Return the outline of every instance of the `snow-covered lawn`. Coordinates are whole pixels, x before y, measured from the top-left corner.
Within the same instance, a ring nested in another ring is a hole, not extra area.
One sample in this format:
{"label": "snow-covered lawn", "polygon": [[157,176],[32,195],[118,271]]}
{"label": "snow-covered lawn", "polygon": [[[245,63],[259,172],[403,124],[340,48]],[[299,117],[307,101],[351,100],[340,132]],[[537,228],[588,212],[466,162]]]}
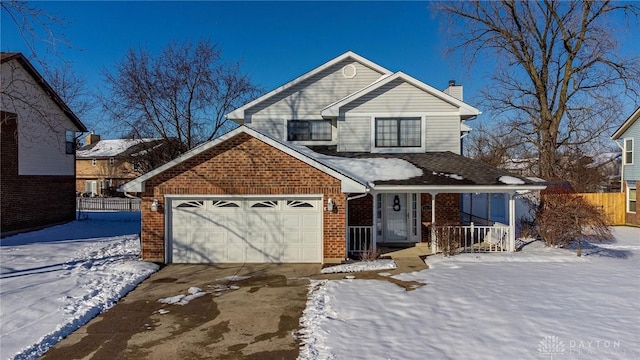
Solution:
{"label": "snow-covered lawn", "polygon": [[90,213],[88,219],[24,234],[3,238],[0,243],[0,359],[33,359],[41,355],[50,347],[98,314],[107,309],[144,279],[157,270],[157,265],[139,260],[140,213],[114,213]]}
{"label": "snow-covered lawn", "polygon": [[418,272],[398,275],[399,279],[420,281],[427,284],[410,292],[390,282],[375,280],[329,280],[313,282],[306,310],[301,321],[304,327],[300,359],[617,359],[640,359],[640,228],[615,227],[616,242],[605,244],[587,244],[582,258],[576,257],[573,250],[546,248],[532,244],[525,247],[522,252],[511,254],[468,254],[451,257],[433,256],[427,258],[430,269]]}

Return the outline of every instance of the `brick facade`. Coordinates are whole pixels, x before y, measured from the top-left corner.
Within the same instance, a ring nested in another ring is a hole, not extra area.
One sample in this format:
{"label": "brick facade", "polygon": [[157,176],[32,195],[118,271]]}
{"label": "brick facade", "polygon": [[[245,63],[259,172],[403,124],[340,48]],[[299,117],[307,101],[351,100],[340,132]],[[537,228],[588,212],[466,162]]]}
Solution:
{"label": "brick facade", "polygon": [[[633,226],[640,226],[640,210],[638,207],[638,203],[637,199],[639,197],[636,195],[636,211],[635,213],[631,213],[626,211],[627,206],[627,194],[626,181],[624,182],[625,200],[625,224]],[[640,181],[636,181],[636,194],[639,194],[638,193],[637,189],[640,189]]]}
{"label": "brick facade", "polygon": [[0,221],[1,233],[7,233],[31,229],[74,220],[75,216],[75,176],[32,176],[18,175],[18,152],[17,117],[13,114],[2,112],[0,135]]}
{"label": "brick facade", "polygon": [[[346,259],[345,232],[345,195],[341,190],[341,181],[245,133],[241,133],[147,180],[142,195],[142,257],[147,261],[164,262],[164,216],[167,211],[164,207],[164,196],[169,194],[178,195],[273,195],[296,194],[323,194],[325,207],[329,198],[333,199],[336,206],[333,212],[323,211],[323,250],[325,259]],[[159,212],[153,212],[149,209],[154,198],[160,202]]]}

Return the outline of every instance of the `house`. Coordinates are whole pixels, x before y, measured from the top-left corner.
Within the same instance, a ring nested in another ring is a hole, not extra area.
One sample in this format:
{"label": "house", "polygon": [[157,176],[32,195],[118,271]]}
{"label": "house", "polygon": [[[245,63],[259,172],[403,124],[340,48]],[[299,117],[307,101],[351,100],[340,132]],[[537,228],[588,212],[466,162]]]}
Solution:
{"label": "house", "polygon": [[76,193],[86,196],[111,196],[118,195],[117,188],[121,185],[136,178],[148,170],[144,164],[148,163],[150,155],[154,152],[159,152],[164,143],[163,139],[154,138],[101,140],[100,136],[92,133],[86,136],[85,145],[76,151]]}
{"label": "house", "polygon": [[84,125],[25,57],[20,53],[1,53],[1,131],[1,169],[0,204],[1,234],[7,235],[12,233],[69,221],[75,219],[75,141],[77,133],[87,131]]}
{"label": "house", "polygon": [[640,215],[637,211],[637,194],[636,190],[640,182],[640,150],[634,140],[640,139],[640,122],[637,121],[640,117],[640,107],[614,132],[611,137],[618,145],[622,149],[621,184],[622,182],[621,191],[626,194],[626,211],[625,218],[626,224],[633,225],[640,225]]}
{"label": "house", "polygon": [[[514,194],[518,191],[541,190],[544,186],[461,156],[461,135],[470,129],[465,123],[479,115],[480,111],[462,101],[463,88],[452,82],[443,92],[401,72],[392,72],[353,52],[349,51],[229,113],[227,117],[241,126],[122,186],[121,191],[141,192],[142,201],[142,257],[148,261],[199,263],[250,262],[295,262],[330,263],[343,261],[349,255],[382,245],[404,245],[423,244],[433,251],[439,251],[438,241],[453,233],[464,236],[467,248],[481,249],[480,241],[495,231],[496,235],[486,249],[514,250]],[[460,194],[477,192],[509,194],[509,226],[497,228],[460,223]],[[479,234],[480,240],[469,239],[469,233]]]}

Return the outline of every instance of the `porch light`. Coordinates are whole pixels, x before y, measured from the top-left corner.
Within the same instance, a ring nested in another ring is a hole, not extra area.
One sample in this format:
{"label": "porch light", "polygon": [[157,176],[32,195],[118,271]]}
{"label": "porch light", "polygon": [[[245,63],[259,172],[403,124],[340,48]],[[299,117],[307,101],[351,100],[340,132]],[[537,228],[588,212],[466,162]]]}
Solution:
{"label": "porch light", "polygon": [[326,210],[330,212],[332,212],[334,209],[335,204],[333,199],[331,198],[329,198],[327,204]]}
{"label": "porch light", "polygon": [[158,211],[159,201],[156,199],[154,199],[151,205],[151,207],[150,207],[152,212],[156,212]]}

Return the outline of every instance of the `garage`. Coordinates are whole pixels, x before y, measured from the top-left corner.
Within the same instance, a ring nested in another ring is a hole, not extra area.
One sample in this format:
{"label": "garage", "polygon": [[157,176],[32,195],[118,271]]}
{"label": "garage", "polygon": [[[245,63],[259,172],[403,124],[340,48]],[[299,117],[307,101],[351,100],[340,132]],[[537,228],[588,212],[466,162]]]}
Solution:
{"label": "garage", "polygon": [[167,197],[167,208],[171,210],[166,214],[168,222],[167,256],[172,263],[322,263],[322,196],[284,196],[227,196],[221,197],[191,196],[187,198]]}

